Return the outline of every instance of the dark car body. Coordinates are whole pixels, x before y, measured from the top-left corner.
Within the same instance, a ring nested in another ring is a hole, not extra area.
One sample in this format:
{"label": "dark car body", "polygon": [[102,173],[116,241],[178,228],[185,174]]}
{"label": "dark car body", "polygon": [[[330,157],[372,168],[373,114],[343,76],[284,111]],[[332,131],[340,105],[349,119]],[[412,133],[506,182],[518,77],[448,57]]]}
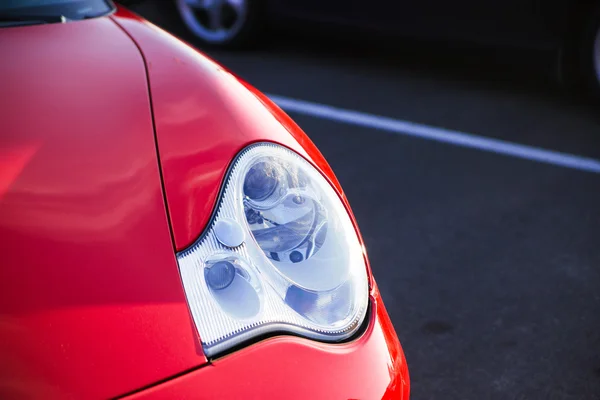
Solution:
{"label": "dark car body", "polygon": [[[333,32],[351,47],[359,43],[369,46],[384,44],[390,54],[402,56],[395,46],[402,38],[404,43],[411,41],[441,43],[433,52],[446,54],[468,44],[491,50],[518,50],[512,53],[500,52],[493,57],[514,64],[528,64],[537,66],[536,72],[573,83],[580,83],[596,95],[600,93],[600,3],[596,0],[517,0],[482,2],[471,0],[462,0],[451,2],[437,0],[409,1],[376,0],[368,2],[353,0],[265,0],[261,1],[237,0],[248,8],[242,28],[220,39],[208,37],[207,31],[198,28],[197,21],[202,21],[201,17],[194,17],[185,0],[175,0],[185,24],[202,41],[210,45],[225,47],[236,47],[255,42],[266,27],[300,30],[303,35],[313,35],[320,39],[322,32]],[[224,4],[233,3],[233,0],[215,0]]]}
{"label": "dark car body", "polygon": [[450,2],[437,0],[405,1],[376,0],[368,2],[356,0],[345,1],[337,0],[284,0],[286,1],[268,1],[268,12],[274,17],[274,21],[285,19],[301,20],[366,28],[374,32],[405,36],[435,39],[468,41],[473,42],[546,49],[554,49],[581,27],[581,22],[590,11],[599,2],[586,0],[516,0],[483,2],[471,0],[462,0]]}

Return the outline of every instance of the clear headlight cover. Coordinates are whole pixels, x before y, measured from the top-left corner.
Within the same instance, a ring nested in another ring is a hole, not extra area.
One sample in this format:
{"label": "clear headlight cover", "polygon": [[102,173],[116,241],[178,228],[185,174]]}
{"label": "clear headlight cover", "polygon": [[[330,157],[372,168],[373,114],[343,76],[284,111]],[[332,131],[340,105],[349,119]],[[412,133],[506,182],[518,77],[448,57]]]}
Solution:
{"label": "clear headlight cover", "polygon": [[187,299],[206,354],[212,356],[249,338],[272,332],[288,332],[319,340],[335,342],[350,337],[359,327],[364,319],[368,303],[368,284],[363,252],[349,215],[332,187],[312,165],[292,151],[277,145],[264,143],[250,146],[239,154],[229,171],[215,215],[208,229],[197,242],[177,255],[178,262]]}

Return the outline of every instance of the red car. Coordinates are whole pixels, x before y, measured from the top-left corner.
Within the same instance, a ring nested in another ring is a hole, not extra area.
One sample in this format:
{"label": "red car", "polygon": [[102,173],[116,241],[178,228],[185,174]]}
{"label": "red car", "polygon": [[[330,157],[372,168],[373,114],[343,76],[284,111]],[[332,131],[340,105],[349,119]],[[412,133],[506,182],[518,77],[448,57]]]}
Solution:
{"label": "red car", "polygon": [[7,1],[0,5],[0,121],[0,239],[3,247],[0,282],[0,399],[204,398],[369,399],[381,398],[408,399],[410,382],[403,352],[372,276],[358,228],[341,187],[322,155],[297,125],[268,98],[196,50],[130,12],[104,0]]}

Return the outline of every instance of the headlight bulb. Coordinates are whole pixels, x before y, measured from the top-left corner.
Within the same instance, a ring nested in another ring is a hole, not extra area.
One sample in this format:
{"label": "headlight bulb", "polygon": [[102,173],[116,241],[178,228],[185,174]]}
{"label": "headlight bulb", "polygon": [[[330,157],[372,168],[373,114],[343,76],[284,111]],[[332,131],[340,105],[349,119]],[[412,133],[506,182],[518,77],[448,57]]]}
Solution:
{"label": "headlight bulb", "polygon": [[232,283],[235,276],[235,269],[234,265],[230,262],[226,261],[219,261],[211,265],[208,265],[205,269],[205,275],[206,281],[210,289],[215,290],[222,290],[228,287]]}

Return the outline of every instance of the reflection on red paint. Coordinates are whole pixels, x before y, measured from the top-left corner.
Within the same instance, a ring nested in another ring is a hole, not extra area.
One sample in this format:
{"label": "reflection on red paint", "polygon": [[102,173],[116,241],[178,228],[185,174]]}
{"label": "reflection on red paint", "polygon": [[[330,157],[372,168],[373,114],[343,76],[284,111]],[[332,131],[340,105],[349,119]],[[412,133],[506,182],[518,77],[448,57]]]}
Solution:
{"label": "reflection on red paint", "polygon": [[29,161],[36,153],[40,146],[40,141],[33,144],[18,146],[12,146],[9,144],[3,143],[4,139],[0,138],[0,202],[13,183],[19,176]]}

